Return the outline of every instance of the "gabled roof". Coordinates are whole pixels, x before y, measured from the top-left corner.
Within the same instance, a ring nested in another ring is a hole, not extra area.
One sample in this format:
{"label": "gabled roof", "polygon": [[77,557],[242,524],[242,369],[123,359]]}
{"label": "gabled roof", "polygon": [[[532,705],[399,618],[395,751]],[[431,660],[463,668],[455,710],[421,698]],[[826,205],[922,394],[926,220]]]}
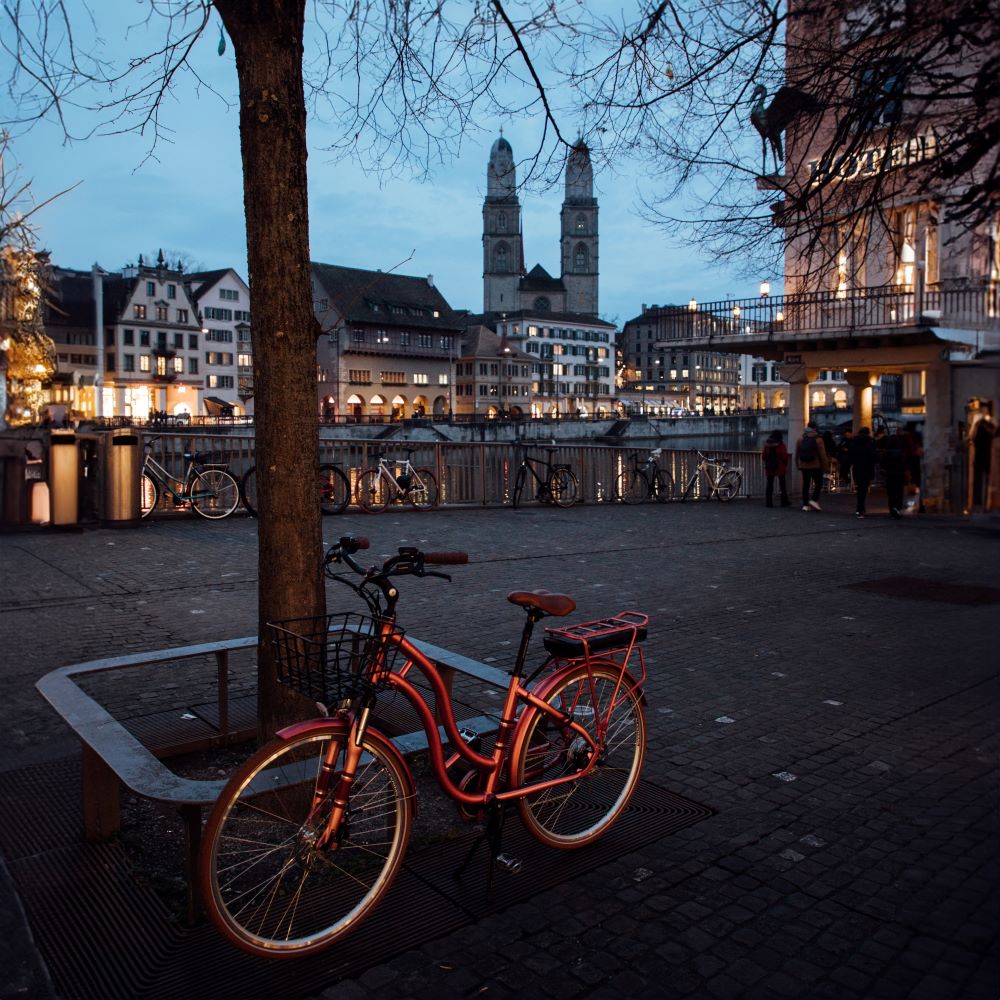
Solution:
{"label": "gabled roof", "polygon": [[540,264],[536,264],[527,274],[520,279],[519,286],[520,291],[536,291],[565,292],[565,286],[561,278],[553,278]]}
{"label": "gabled roof", "polygon": [[455,330],[464,325],[429,278],[386,273],[313,262],[311,266],[316,280],[326,292],[332,304],[347,322]]}
{"label": "gabled roof", "polygon": [[[464,357],[487,358],[495,359],[501,356],[512,359],[525,357],[524,353],[517,349],[504,338],[500,337],[486,326],[477,324],[468,328],[463,335],[459,356]],[[509,347],[509,351],[502,354],[504,346]]]}
{"label": "gabled roof", "polygon": [[234,268],[223,268],[219,269],[188,273],[184,277],[184,282],[190,289],[189,293],[192,299],[196,304],[206,294],[221,282],[227,275],[232,274],[236,276],[244,287],[248,287],[246,283]]}
{"label": "gabled roof", "polygon": [[[94,301],[92,272],[55,267],[52,271],[51,282],[47,297],[45,322],[47,326],[92,330],[94,325]],[[116,323],[121,315],[135,287],[137,279],[133,278],[126,279],[117,274],[106,274],[103,279],[104,324],[108,325]]]}

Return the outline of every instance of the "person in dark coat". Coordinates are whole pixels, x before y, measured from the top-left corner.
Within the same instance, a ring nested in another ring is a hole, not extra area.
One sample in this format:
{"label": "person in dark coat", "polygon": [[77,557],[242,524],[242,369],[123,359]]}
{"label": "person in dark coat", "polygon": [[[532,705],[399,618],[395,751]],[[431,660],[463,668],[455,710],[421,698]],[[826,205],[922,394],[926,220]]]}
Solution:
{"label": "person in dark coat", "polygon": [[796,446],[796,464],[802,476],[802,511],[821,511],[818,501],[821,488],[822,478],[828,467],[828,458],[822,438],[818,434],[815,422],[810,420]]}
{"label": "person in dark coat", "polygon": [[864,518],[866,514],[866,498],[873,479],[878,458],[878,452],[868,427],[861,427],[857,436],[851,439],[848,460],[853,471],[856,494],[856,517]]}
{"label": "person in dark coat", "polygon": [[906,459],[906,443],[896,430],[884,439],[879,458],[879,462],[885,483],[890,516],[894,518],[901,518],[902,514]]}
{"label": "person in dark coat", "polygon": [[853,433],[851,429],[846,429],[843,434],[836,450],[836,455],[838,463],[838,471],[840,483],[844,485],[848,485],[850,481],[851,459],[851,447],[853,439]]}
{"label": "person in dark coat", "polygon": [[765,503],[767,507],[773,507],[773,497],[775,480],[779,486],[780,503],[783,508],[791,505],[787,493],[786,476],[789,460],[789,455],[780,430],[774,430],[768,438],[762,450],[762,460],[766,477]]}

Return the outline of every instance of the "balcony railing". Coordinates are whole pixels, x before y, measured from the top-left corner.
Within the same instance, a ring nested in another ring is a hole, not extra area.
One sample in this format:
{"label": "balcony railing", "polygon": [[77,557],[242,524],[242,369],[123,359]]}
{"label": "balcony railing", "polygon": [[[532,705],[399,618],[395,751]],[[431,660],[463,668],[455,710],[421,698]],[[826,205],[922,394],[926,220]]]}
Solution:
{"label": "balcony railing", "polygon": [[929,287],[922,290],[893,287],[858,288],[842,292],[797,293],[792,295],[741,299],[701,304],[695,309],[684,307],[668,307],[658,310],[658,338],[667,341],[744,335],[872,331],[931,326],[978,331],[983,330],[1000,331],[1000,283],[960,287]]}

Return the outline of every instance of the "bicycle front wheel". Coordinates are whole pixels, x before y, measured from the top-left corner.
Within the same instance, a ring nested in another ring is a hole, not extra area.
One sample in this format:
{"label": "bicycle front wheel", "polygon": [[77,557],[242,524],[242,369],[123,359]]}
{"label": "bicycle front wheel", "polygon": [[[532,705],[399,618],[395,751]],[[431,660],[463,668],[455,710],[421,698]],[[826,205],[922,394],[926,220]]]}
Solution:
{"label": "bicycle front wheel", "polygon": [[254,517],[258,517],[257,483],[256,470],[256,466],[251,466],[243,475],[241,481],[241,489],[243,504],[247,512]]}
{"label": "bicycle front wheel", "polygon": [[334,515],[342,513],[346,508],[349,502],[351,493],[349,479],[337,466],[330,464],[320,464],[319,469],[320,504],[323,515]]}
{"label": "bicycle front wheel", "polygon": [[[601,837],[625,810],[638,783],[646,748],[646,726],[639,690],[624,691],[619,685],[620,668],[598,662],[589,670],[585,664],[569,667],[545,697],[546,703],[569,715],[595,739],[599,760],[587,776],[518,800],[518,807],[523,824],[536,839],[549,846],[567,849],[581,847]],[[526,728],[512,767],[515,786],[537,783],[573,774],[588,764],[589,748],[583,738],[538,709],[529,709],[523,724]]]}
{"label": "bicycle front wheel", "polygon": [[378,513],[385,510],[390,500],[390,486],[377,468],[363,471],[357,480],[356,495],[359,505],[368,513]]}
{"label": "bicycle front wheel", "polygon": [[435,477],[427,468],[413,469],[413,480],[407,494],[409,501],[417,510],[430,510],[437,506],[438,499],[438,485]]}
{"label": "bicycle front wheel", "polygon": [[653,483],[653,490],[656,500],[661,503],[673,500],[674,484],[673,479],[669,472],[661,469],[655,473]]}
{"label": "bicycle front wheel", "polygon": [[518,469],[515,479],[515,483],[512,495],[512,505],[514,509],[517,509],[521,501],[527,473],[525,468],[522,464]]}
{"label": "bicycle front wheel", "polygon": [[716,490],[716,494],[721,502],[728,502],[735,498],[739,493],[742,485],[742,477],[740,473],[735,470],[727,470],[720,476]]}
{"label": "bicycle front wheel", "polygon": [[615,483],[615,495],[618,500],[627,504],[637,504],[646,500],[648,491],[648,485],[645,475],[637,469],[627,469],[619,474]]}
{"label": "bicycle front wheel", "polygon": [[561,507],[569,507],[576,502],[579,496],[579,483],[575,474],[570,469],[555,469],[548,480],[548,490],[549,496],[554,503]]}
{"label": "bicycle front wheel", "polygon": [[141,479],[140,494],[140,510],[141,518],[147,518],[158,505],[160,494],[159,487],[155,480],[147,473],[143,472]]}
{"label": "bicycle front wheel", "polygon": [[290,740],[274,739],[241,766],[225,786],[208,819],[199,867],[204,906],[217,929],[238,948],[261,957],[300,956],[315,953],[340,939],[360,923],[389,888],[402,863],[412,821],[413,788],[398,755],[379,734],[369,730],[362,743],[363,754],[339,829],[327,842],[322,839],[339,779],[338,772],[316,802],[317,783],[325,757],[338,758],[349,735],[347,726],[303,733]]}
{"label": "bicycle front wheel", "polygon": [[226,471],[213,469],[200,472],[194,478],[191,485],[190,501],[194,510],[203,517],[210,519],[219,519],[227,517],[235,511],[241,500],[240,485],[232,475]]}

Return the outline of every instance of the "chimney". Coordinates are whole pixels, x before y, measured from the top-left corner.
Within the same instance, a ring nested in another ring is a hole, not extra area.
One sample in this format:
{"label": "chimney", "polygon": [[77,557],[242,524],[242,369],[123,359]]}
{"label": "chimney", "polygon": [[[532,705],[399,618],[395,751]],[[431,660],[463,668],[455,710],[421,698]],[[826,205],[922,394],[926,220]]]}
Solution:
{"label": "chimney", "polygon": [[427,282],[430,288],[434,288],[434,276],[431,274],[427,276]]}

